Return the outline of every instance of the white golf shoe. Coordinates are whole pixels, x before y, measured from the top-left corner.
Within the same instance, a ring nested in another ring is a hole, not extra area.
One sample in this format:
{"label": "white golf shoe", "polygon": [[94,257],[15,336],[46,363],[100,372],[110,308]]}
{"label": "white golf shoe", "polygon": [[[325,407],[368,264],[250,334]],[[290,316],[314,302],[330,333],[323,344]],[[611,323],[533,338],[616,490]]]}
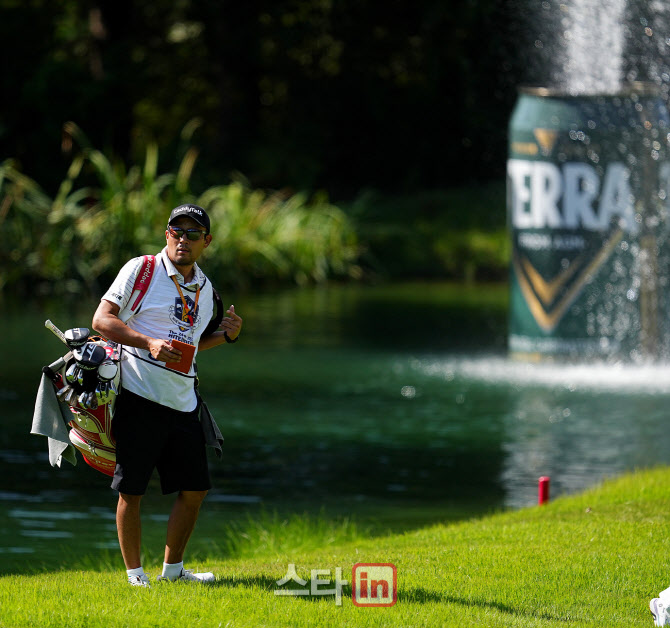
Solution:
{"label": "white golf shoe", "polygon": [[209,572],[201,573],[193,573],[193,570],[186,570],[182,569],[181,573],[177,578],[172,579],[162,576],[157,576],[157,581],[174,581],[191,582],[210,583],[215,581],[215,577],[213,573]]}
{"label": "white golf shoe", "polygon": [[670,625],[670,622],[666,610],[667,608],[663,601],[659,598],[653,598],[649,604],[650,610],[654,618],[654,626],[663,626]]}
{"label": "white golf shoe", "polygon": [[149,578],[146,574],[140,575],[128,576],[128,583],[134,586],[150,587],[150,582]]}

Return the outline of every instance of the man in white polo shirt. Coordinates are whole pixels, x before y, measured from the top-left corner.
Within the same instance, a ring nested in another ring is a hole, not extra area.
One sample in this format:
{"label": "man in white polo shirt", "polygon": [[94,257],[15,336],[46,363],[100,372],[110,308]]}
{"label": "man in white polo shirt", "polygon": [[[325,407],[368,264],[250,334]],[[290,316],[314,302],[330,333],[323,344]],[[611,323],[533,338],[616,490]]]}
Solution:
{"label": "man in white polo shirt", "polygon": [[[103,297],[93,319],[93,328],[109,339],[123,345],[125,358],[122,362],[121,393],[118,397],[113,422],[117,461],[112,487],[119,492],[116,520],[120,545],[130,584],[148,587],[149,580],[140,563],[141,526],[140,503],[154,468],[158,470],[163,494],[178,492],[168,523],[163,573],[159,580],[191,580],[205,582],[215,580],[212,573],[195,574],[183,569],[183,554],[196,522],[202,501],[211,487],[203,431],[198,416],[199,406],[195,388],[195,369],[192,361],[184,366],[181,351],[171,343],[177,341],[194,347],[193,360],[198,351],[237,341],[243,322],[231,305],[217,330],[203,338],[203,332],[212,318],[215,308],[213,287],[196,262],[211,241],[209,217],[203,208],[190,204],[177,207],[171,212],[166,231],[166,247],[158,254],[150,285],[138,309],[132,310],[131,295],[144,258],[135,258],[126,264]],[[179,363],[181,369],[168,368]]]}

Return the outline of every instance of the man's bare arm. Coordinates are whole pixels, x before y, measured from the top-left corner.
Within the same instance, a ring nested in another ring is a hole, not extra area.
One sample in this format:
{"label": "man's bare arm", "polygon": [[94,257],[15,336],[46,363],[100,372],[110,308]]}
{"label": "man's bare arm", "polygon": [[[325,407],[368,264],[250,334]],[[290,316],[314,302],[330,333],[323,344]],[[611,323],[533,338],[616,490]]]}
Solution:
{"label": "man's bare arm", "polygon": [[92,323],[92,328],[113,342],[125,345],[148,350],[155,359],[165,362],[176,362],[180,360],[181,352],[177,349],[172,347],[169,341],[150,337],[131,329],[117,317],[120,310],[118,305],[102,299],[94,315]]}
{"label": "man's bare arm", "polygon": [[200,351],[212,348],[228,342],[223,334],[227,334],[230,341],[234,341],[240,333],[243,321],[241,317],[235,313],[234,304],[226,312],[227,316],[224,317],[217,331],[206,337],[201,338],[198,345],[198,350]]}

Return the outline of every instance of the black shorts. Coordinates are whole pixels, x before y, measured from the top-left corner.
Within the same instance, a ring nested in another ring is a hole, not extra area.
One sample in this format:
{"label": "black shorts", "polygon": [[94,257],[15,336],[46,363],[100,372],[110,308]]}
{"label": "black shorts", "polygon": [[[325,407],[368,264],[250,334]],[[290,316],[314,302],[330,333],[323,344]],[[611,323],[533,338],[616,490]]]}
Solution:
{"label": "black shorts", "polygon": [[118,396],[112,426],[114,436],[116,440],[116,466],[111,488],[130,495],[144,495],[154,468],[158,470],[163,494],[179,491],[202,491],[211,489],[204,434],[198,417],[198,409],[191,412],[181,412],[148,400],[124,389]]}

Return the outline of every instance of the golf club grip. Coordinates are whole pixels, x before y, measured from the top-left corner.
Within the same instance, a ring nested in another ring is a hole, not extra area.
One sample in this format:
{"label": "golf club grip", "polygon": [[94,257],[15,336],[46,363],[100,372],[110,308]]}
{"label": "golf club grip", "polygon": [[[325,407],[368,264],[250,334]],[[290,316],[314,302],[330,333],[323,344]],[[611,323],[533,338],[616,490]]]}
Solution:
{"label": "golf club grip", "polygon": [[52,372],[55,373],[60,370],[65,366],[67,357],[72,355],[68,353],[65,357],[61,357],[51,364],[44,368],[48,369]]}
{"label": "golf club grip", "polygon": [[45,322],[45,327],[48,329],[56,336],[67,346],[67,342],[65,337],[62,331],[55,326],[48,318]]}
{"label": "golf club grip", "polygon": [[54,371],[52,370],[50,366],[46,366],[42,368],[42,370],[43,374],[53,381],[56,382],[58,381],[58,377]]}

